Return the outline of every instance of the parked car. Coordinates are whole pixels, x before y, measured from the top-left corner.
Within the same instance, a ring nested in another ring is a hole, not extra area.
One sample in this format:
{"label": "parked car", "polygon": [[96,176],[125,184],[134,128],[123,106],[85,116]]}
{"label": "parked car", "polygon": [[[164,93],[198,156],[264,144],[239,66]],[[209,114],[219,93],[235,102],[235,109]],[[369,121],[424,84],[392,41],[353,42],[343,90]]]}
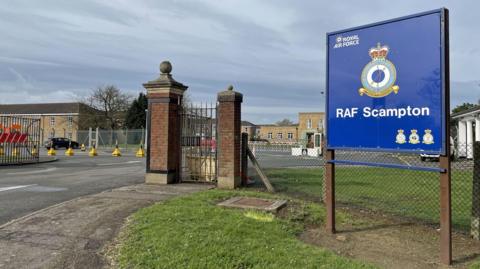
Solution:
{"label": "parked car", "polygon": [[[420,154],[421,161],[433,160],[434,161],[439,161],[439,159],[440,155],[424,154]],[[456,155],[456,149],[454,145],[454,141],[452,137],[450,137],[450,156],[451,160],[454,160]]]}
{"label": "parked car", "polygon": [[48,149],[50,149],[50,147],[53,147],[53,149],[63,148],[68,149],[68,148],[71,144],[71,147],[75,149],[79,148],[79,143],[75,141],[73,141],[67,138],[63,138],[60,137],[56,138],[51,138],[47,140],[44,144],[44,146]]}

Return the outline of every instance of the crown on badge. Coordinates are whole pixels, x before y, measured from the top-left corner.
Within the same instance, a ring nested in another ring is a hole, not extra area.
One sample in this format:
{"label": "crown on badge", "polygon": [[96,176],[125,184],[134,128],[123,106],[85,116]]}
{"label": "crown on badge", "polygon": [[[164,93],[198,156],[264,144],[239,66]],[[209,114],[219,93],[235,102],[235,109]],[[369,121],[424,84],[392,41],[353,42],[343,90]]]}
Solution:
{"label": "crown on badge", "polygon": [[387,54],[388,54],[389,50],[388,46],[385,45],[381,46],[380,43],[377,43],[377,47],[374,47],[369,50],[369,55],[370,55],[372,59],[377,59],[381,58],[382,59],[386,58]]}
{"label": "crown on badge", "polygon": [[426,133],[428,134],[432,132],[431,131],[430,129],[426,129],[425,132]]}
{"label": "crown on badge", "polygon": [[403,129],[399,129],[398,132],[399,133],[404,133],[404,130]]}
{"label": "crown on badge", "polygon": [[411,132],[411,133],[416,134],[417,132],[417,130],[416,129],[412,129]]}

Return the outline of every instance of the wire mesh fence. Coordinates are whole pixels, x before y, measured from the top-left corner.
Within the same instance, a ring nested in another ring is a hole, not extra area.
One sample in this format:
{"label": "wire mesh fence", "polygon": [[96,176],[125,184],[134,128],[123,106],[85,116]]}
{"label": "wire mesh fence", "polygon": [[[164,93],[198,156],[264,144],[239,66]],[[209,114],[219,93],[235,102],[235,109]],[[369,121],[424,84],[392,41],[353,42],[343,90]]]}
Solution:
{"label": "wire mesh fence", "polygon": [[[431,155],[408,154],[356,151],[340,151],[336,150],[335,155],[336,160],[345,160],[369,163],[377,163],[401,165],[408,169],[390,168],[340,164],[336,164],[336,200],[338,205],[376,212],[435,226],[439,226],[439,206],[440,202],[439,191],[439,172],[411,170],[408,167],[439,168],[439,156]],[[297,155],[293,154],[297,145],[279,145],[250,143],[249,147],[254,153],[261,166],[265,169],[270,179],[277,189],[305,198],[322,201],[323,194],[324,162],[321,149],[316,157],[307,154]],[[452,149],[453,154],[451,163],[452,175],[452,225],[455,230],[469,234],[479,227],[480,205],[480,167],[474,172],[474,149],[473,144],[461,144]]]}
{"label": "wire mesh fence", "polygon": [[98,149],[109,149],[114,148],[118,143],[118,147],[126,150],[130,149],[133,150],[138,149],[140,144],[145,144],[146,140],[145,141],[146,129],[131,129],[109,130],[105,130],[99,129],[97,134],[96,128],[91,130],[78,130],[77,135],[78,143],[86,146],[87,147],[91,147],[94,143]]}

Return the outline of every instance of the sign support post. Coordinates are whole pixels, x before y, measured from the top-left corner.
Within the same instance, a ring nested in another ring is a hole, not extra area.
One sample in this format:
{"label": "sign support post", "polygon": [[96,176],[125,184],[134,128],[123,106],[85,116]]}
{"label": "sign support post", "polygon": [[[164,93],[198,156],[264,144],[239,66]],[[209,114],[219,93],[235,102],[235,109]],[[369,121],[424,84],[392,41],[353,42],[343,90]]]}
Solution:
{"label": "sign support post", "polygon": [[443,82],[445,101],[444,99],[445,113],[444,117],[445,135],[445,155],[441,155],[439,159],[441,169],[445,169],[440,174],[440,256],[441,262],[447,265],[450,265],[452,261],[452,247],[451,214],[451,161],[450,124],[450,85],[449,62],[449,14],[447,9],[445,9],[442,22],[444,31],[442,36],[444,44],[443,50],[443,60],[445,76]]}
{"label": "sign support post", "polygon": [[326,178],[325,182],[326,188],[325,187],[326,193],[325,197],[326,209],[327,213],[326,226],[327,232],[332,233],[332,234],[336,232],[335,223],[335,164],[332,162],[335,158],[335,151],[331,149],[327,150],[325,155],[326,159]]}

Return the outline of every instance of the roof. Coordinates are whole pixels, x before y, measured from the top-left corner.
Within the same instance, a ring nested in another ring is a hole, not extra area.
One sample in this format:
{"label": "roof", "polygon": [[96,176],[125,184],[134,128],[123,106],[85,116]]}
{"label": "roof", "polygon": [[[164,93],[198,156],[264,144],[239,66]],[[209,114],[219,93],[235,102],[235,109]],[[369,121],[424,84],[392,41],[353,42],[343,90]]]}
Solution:
{"label": "roof", "polygon": [[451,117],[454,118],[464,115],[477,112],[480,113],[480,105],[478,105],[476,106],[471,108],[457,113],[451,114]]}
{"label": "roof", "polygon": [[77,102],[72,103],[47,103],[25,104],[0,104],[0,114],[51,114],[74,113],[80,113],[80,106],[86,106],[87,105]]}
{"label": "roof", "polygon": [[258,126],[248,121],[241,121],[241,126]]}
{"label": "roof", "polygon": [[299,112],[299,114],[325,114],[325,112]]}

